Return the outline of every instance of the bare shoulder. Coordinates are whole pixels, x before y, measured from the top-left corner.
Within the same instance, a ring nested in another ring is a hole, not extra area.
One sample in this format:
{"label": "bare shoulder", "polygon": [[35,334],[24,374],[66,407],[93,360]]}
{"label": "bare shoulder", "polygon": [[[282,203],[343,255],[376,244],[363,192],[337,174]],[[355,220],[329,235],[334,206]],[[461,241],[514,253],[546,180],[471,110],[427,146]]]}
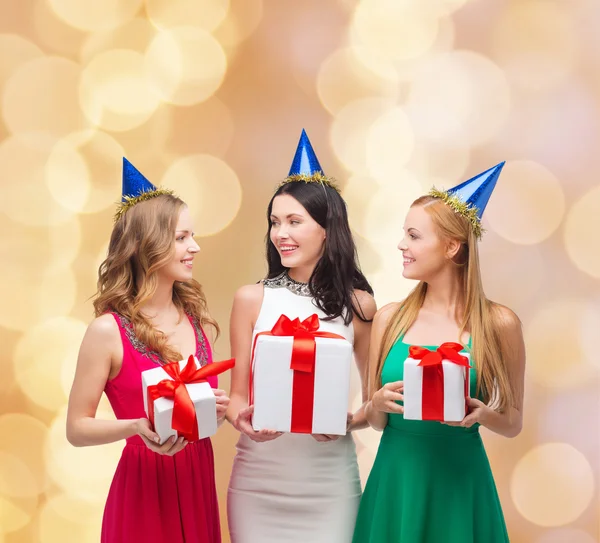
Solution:
{"label": "bare shoulder", "polygon": [[119,328],[115,319],[112,314],[104,314],[94,319],[89,325],[86,334],[91,339],[102,341],[113,341],[119,339],[120,335]]}
{"label": "bare shoulder", "polygon": [[492,302],[492,310],[497,320],[496,321],[501,329],[505,331],[520,331],[522,326],[521,320],[519,318],[510,308],[500,304]]}
{"label": "bare shoulder", "polygon": [[258,284],[246,285],[238,288],[234,296],[234,302],[246,306],[246,305],[251,306],[262,303],[264,288],[261,283],[256,283]]}
{"label": "bare shoulder", "polygon": [[254,325],[259,314],[262,303],[264,292],[264,286],[260,283],[257,284],[247,285],[238,288],[234,296],[231,326],[234,321],[239,324],[240,322],[247,321]]}
{"label": "bare shoulder", "polygon": [[394,302],[385,305],[378,310],[377,311],[374,316],[372,329],[373,331],[374,337],[382,337],[383,334],[393,316],[396,312],[400,306],[400,302]]}
{"label": "bare shoulder", "polygon": [[376,313],[374,317],[374,324],[381,326],[385,326],[400,307],[400,302],[392,302],[381,307]]}
{"label": "bare shoulder", "polygon": [[88,327],[81,346],[80,355],[81,360],[89,360],[95,362],[100,359],[104,359],[108,361],[112,359],[118,359],[122,354],[122,344],[121,337],[118,325],[114,317],[110,314],[104,314],[94,319]]}
{"label": "bare shoulder", "polygon": [[374,297],[369,293],[363,290],[355,289],[353,292],[355,313],[367,321],[371,321],[375,316],[377,309],[376,303]]}

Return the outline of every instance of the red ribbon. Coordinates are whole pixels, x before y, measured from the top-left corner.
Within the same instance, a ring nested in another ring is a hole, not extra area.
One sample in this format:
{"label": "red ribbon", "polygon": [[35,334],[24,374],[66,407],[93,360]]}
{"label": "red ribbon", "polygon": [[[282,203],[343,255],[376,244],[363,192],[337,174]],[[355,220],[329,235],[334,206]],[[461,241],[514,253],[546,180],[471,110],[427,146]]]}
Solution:
{"label": "red ribbon", "polygon": [[212,363],[197,369],[194,356],[190,355],[186,364],[182,370],[178,362],[171,363],[163,365],[162,368],[172,379],[165,379],[154,385],[149,386],[147,392],[148,396],[149,418],[154,426],[154,401],[159,398],[173,399],[174,403],[171,427],[181,436],[190,441],[199,440],[198,422],[194,404],[186,387],[187,384],[206,382],[208,377],[215,376],[235,366],[235,359]]}
{"label": "red ribbon", "polygon": [[[423,367],[422,400],[422,420],[429,420],[444,421],[444,375],[442,361],[447,360],[463,367],[470,368],[468,358],[458,353],[463,350],[463,345],[453,342],[448,342],[443,344],[434,351],[418,346],[409,346],[409,357],[421,361],[418,365]],[[465,399],[468,395],[468,379],[465,379]]]}
{"label": "red ribbon", "polygon": [[249,385],[249,404],[253,405],[253,372],[254,354],[257,340],[259,336],[265,336],[293,337],[293,345],[290,366],[294,373],[293,378],[291,428],[291,433],[312,433],[312,425],[314,405],[314,390],[316,351],[316,338],[320,337],[346,340],[343,336],[333,333],[318,331],[320,325],[318,314],[313,314],[302,322],[296,317],[293,321],[285,315],[281,315],[271,330],[259,333],[255,335],[252,351]]}

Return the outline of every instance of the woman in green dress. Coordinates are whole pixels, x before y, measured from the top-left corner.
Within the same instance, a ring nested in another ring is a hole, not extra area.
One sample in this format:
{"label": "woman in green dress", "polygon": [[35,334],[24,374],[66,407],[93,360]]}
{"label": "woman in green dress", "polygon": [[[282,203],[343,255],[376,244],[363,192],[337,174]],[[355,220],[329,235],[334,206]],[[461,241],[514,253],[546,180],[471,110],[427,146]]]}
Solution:
{"label": "woman in green dress", "polygon": [[[511,310],[487,299],[482,288],[477,243],[481,233],[481,216],[502,168],[503,163],[445,192],[433,190],[413,203],[406,217],[404,237],[399,246],[404,256],[404,277],[420,281],[404,301],[387,305],[378,312],[373,322],[370,359],[371,398],[366,407],[367,419],[372,427],[384,433],[361,501],[353,543],[503,543],[509,540],[493,476],[479,432],[479,425],[506,437],[515,437],[521,431],[525,353],[520,320]],[[417,345],[433,350],[445,342],[460,342],[471,356],[470,385],[467,416],[460,423],[444,423],[428,420],[405,420],[403,416],[403,365],[409,354],[409,345]]]}

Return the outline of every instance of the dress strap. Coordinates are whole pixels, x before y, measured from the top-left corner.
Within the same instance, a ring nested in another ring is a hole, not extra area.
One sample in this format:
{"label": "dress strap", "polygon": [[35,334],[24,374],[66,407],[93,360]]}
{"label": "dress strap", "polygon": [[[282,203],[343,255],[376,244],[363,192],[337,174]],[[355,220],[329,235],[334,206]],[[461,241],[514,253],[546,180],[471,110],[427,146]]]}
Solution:
{"label": "dress strap", "polygon": [[129,343],[124,327],[124,325],[121,320],[121,316],[118,313],[114,312],[109,313],[112,315],[116,322],[121,336],[122,342],[124,346],[128,344]]}
{"label": "dress strap", "polygon": [[146,357],[156,364],[162,365],[163,362],[158,353],[150,349],[141,341],[136,337],[133,323],[128,318],[120,314],[113,312],[112,314],[117,322],[121,333],[123,344],[129,346],[138,353]]}
{"label": "dress strap", "polygon": [[197,318],[189,314],[186,314],[194,330],[196,341],[196,356],[201,366],[212,363],[212,351],[207,337]]}

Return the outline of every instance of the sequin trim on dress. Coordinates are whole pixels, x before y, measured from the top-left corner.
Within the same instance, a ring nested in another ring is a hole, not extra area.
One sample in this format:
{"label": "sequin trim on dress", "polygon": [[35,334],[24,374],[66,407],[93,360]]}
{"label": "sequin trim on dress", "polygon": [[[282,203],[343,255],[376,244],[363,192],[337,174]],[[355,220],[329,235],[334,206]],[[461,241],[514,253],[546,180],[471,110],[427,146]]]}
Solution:
{"label": "sequin trim on dress", "polygon": [[263,279],[261,282],[266,288],[285,288],[297,295],[308,297],[313,297],[308,283],[304,283],[296,281],[289,277],[289,276],[286,270],[281,274],[274,278]]}
{"label": "sequin trim on dress", "polygon": [[[116,314],[120,324],[133,348],[139,353],[145,356],[155,363],[161,365],[165,363],[156,351],[150,350],[147,345],[137,338],[135,334],[134,327],[131,321],[127,318],[119,314]],[[208,352],[205,338],[197,319],[191,316],[191,320],[197,342],[197,349],[195,355],[199,362],[201,367],[208,363]]]}

